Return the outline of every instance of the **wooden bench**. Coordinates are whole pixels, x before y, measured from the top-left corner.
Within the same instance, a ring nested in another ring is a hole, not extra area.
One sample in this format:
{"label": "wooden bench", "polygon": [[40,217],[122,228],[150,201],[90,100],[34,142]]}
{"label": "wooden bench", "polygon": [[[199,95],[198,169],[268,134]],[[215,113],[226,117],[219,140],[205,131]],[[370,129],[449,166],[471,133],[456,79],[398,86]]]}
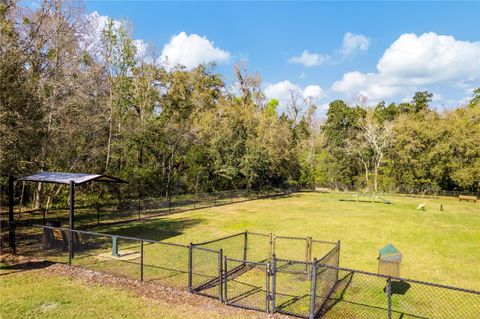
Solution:
{"label": "wooden bench", "polygon": [[477,197],[475,196],[459,195],[459,201],[460,201],[464,200],[468,202],[469,201],[471,200],[472,201],[475,203],[477,201]]}
{"label": "wooden bench", "polygon": [[66,250],[68,246],[68,238],[67,234],[65,230],[48,228],[44,228],[43,238],[43,242],[44,248],[47,248],[62,247],[62,249]]}

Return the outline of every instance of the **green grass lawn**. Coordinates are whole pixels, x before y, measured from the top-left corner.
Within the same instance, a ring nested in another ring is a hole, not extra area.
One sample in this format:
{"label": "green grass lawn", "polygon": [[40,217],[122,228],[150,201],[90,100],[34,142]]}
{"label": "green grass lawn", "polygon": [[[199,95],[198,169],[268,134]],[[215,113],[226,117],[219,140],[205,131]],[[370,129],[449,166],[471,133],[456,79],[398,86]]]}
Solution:
{"label": "green grass lawn", "polygon": [[[307,237],[334,242],[341,239],[340,266],[376,272],[378,249],[389,243],[393,244],[405,255],[400,269],[403,277],[479,290],[480,269],[477,265],[480,255],[480,204],[460,202],[454,198],[425,199],[396,196],[385,196],[394,205],[366,202],[344,201],[339,199],[355,200],[352,194],[338,193],[325,194],[301,193],[286,197],[258,200],[187,212],[146,220],[94,229],[106,233],[164,241],[163,243],[144,243],[144,281],[186,290],[188,281],[188,242],[198,243],[237,233],[241,234],[223,241],[200,247],[216,250],[222,248],[228,257],[242,259],[244,243],[244,230],[283,236]],[[450,319],[453,314],[466,318],[473,318],[472,313],[480,313],[479,295],[467,294],[411,283],[405,293],[395,293],[392,297],[393,318],[429,317]],[[379,318],[386,315],[385,279],[360,274],[340,271],[336,291],[328,301],[334,305],[326,318],[368,318],[376,314]],[[140,280],[140,242],[119,238],[118,243],[121,258],[112,257],[112,237],[85,235],[81,238],[86,246],[78,248],[72,261],[74,265]],[[307,316],[310,302],[310,279],[306,273],[281,272],[277,272],[277,308]],[[253,270],[232,276],[227,286],[228,299],[233,303],[263,309],[266,300],[265,265],[260,265]],[[193,288],[218,278],[218,254],[214,251],[210,252],[195,248],[192,256]],[[276,239],[275,251],[278,258],[302,260],[305,255],[305,240]],[[269,254],[269,236],[249,234],[247,254],[250,260],[267,262]],[[313,242],[313,257],[320,257],[335,246]],[[205,289],[201,292],[218,299],[218,284]],[[329,281],[319,280],[317,303],[322,304],[322,285]],[[57,258],[66,262],[66,251],[56,248]],[[304,263],[286,269],[306,270]],[[421,202],[426,208],[423,212],[416,209]],[[235,268],[235,261],[229,261],[229,269]],[[164,243],[180,243],[184,246],[168,245]]]}
{"label": "green grass lawn", "polygon": [[147,298],[139,295],[134,292],[110,286],[104,286],[94,282],[88,282],[80,278],[50,273],[48,268],[22,271],[13,270],[7,265],[0,263],[0,318],[10,319],[37,318],[90,318],[94,319],[109,318],[191,318],[193,313],[195,318],[229,318],[234,319],[259,317],[254,313],[249,313],[227,308],[219,304],[196,305],[168,300]]}
{"label": "green grass lawn", "polygon": [[[302,193],[280,198],[258,200],[194,211],[126,224],[101,228],[103,232],[186,244],[208,240],[246,230],[281,235],[305,237],[310,235],[315,239],[332,241],[341,240],[341,266],[376,272],[377,266],[378,249],[389,243],[395,245],[404,255],[401,267],[401,276],[416,279],[480,290],[480,268],[477,264],[480,260],[480,204],[461,202],[454,198],[425,199],[396,196],[385,196],[393,205],[377,203],[339,201],[339,199],[353,199],[352,194],[336,193],[326,194]],[[297,247],[285,245],[283,249],[294,255]],[[426,211],[420,211],[415,208],[421,203],[426,203]],[[444,211],[439,211],[442,203]]]}

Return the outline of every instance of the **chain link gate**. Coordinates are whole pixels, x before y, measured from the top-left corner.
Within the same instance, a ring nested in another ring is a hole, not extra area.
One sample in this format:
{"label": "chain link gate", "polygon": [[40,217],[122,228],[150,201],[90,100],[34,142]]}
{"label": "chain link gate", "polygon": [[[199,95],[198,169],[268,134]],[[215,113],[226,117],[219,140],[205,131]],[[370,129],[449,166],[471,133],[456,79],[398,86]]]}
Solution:
{"label": "chain link gate", "polygon": [[272,260],[272,310],[275,312],[301,317],[308,317],[310,313],[312,278],[312,263],[274,258]]}
{"label": "chain link gate", "polygon": [[226,305],[230,305],[242,308],[267,312],[272,312],[271,305],[272,294],[271,289],[271,281],[272,273],[270,263],[258,262],[253,262],[225,257],[223,269],[224,273],[224,278],[223,299]]}
{"label": "chain link gate", "polygon": [[190,292],[222,300],[222,281],[223,265],[222,261],[223,253],[222,249],[217,251],[210,249],[201,247],[197,247],[190,243],[189,250],[189,267],[188,286]]}

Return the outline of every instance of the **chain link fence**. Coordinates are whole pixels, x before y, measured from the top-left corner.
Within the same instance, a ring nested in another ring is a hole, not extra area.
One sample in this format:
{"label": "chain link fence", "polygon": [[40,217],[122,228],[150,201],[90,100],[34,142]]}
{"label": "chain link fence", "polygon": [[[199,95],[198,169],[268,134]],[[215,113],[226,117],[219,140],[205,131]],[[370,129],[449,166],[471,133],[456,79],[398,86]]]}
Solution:
{"label": "chain link fence", "polygon": [[373,273],[321,264],[320,268],[330,269],[338,273],[338,278],[335,283],[333,291],[318,314],[319,317],[326,318],[445,318],[478,318],[480,314],[480,292],[454,287],[441,285],[409,279],[391,277]]}
{"label": "chain link fence", "polygon": [[[75,210],[75,225],[77,229],[90,229],[100,226],[122,223],[192,210],[224,205],[265,198],[287,195],[292,193],[292,189],[286,188],[273,188],[271,189],[260,189],[234,190],[217,192],[177,195],[168,197],[135,199],[124,199],[112,202],[97,202],[92,204],[76,205]],[[32,226],[41,224],[57,226],[68,225],[69,221],[68,207],[55,206],[48,208],[24,210],[16,209],[14,226],[18,237],[28,237]],[[7,249],[8,235],[8,212],[0,212],[0,249]]]}
{"label": "chain link fence", "polygon": [[224,262],[224,294],[223,299],[227,305],[232,305],[242,308],[269,312],[270,290],[270,264],[268,263],[246,261],[225,257]]}
{"label": "chain link fence", "polygon": [[[228,305],[274,313],[280,313],[307,318],[478,318],[480,313],[480,292],[408,279],[398,278],[346,268],[339,267],[340,253],[340,242],[335,243],[314,240],[310,238],[277,236],[246,231],[206,242],[187,245],[105,234],[47,226],[38,226],[33,229],[29,240],[31,254],[51,261],[60,262],[93,270],[188,291],[220,300]],[[301,260],[277,258],[277,255],[300,258]],[[316,255],[316,251],[327,253]],[[313,258],[311,262],[304,259]]]}

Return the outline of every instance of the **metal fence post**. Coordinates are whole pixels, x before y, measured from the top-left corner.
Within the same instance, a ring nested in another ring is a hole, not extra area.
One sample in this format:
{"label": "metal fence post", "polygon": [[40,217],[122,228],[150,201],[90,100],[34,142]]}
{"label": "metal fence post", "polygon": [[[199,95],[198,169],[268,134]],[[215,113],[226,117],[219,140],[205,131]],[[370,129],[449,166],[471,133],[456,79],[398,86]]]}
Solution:
{"label": "metal fence post", "polygon": [[119,256],[118,249],[118,240],[117,236],[112,236],[112,256],[117,257]]}
{"label": "metal fence post", "polygon": [[273,236],[271,232],[269,235],[269,259],[273,259],[272,258],[274,254],[273,249]]}
{"label": "metal fence post", "polygon": [[276,305],[275,301],[276,297],[276,259],[274,254],[272,258],[271,269],[271,312],[274,313],[275,313],[276,309]]}
{"label": "metal fence post", "polygon": [[391,319],[391,279],[389,276],[387,279],[386,293],[387,291],[387,318],[390,319]]}
{"label": "metal fence post", "polygon": [[191,292],[192,292],[192,276],[193,272],[192,268],[193,264],[193,243],[190,242],[189,247],[189,257],[188,276],[188,291]]}
{"label": "metal fence post", "polygon": [[225,255],[224,260],[224,285],[223,294],[224,302],[227,306],[228,302],[228,298],[227,294],[228,286],[228,271],[227,258]]}
{"label": "metal fence post", "polygon": [[275,247],[276,237],[274,234],[272,237],[272,246],[271,244],[272,249],[271,247],[272,252],[272,256],[277,254],[275,252]]}
{"label": "metal fence post", "polygon": [[248,236],[248,232],[249,231],[245,230],[244,239],[244,249],[243,260],[246,261],[247,259],[247,254]]}
{"label": "metal fence post", "polygon": [[[337,261],[335,266],[339,267],[340,257],[341,247],[341,243],[339,239],[337,242],[338,251],[337,249],[337,258],[336,262]],[[339,273],[338,269],[336,269],[336,282],[338,282],[338,273]]]}
{"label": "metal fence post", "polygon": [[311,262],[312,255],[311,257],[312,251],[312,238],[310,237],[306,237],[306,262],[305,266],[306,268],[306,272],[307,280],[310,276],[309,269],[309,264],[307,264]]}
{"label": "metal fence post", "polygon": [[142,239],[141,244],[141,248],[140,265],[140,279],[142,283],[144,280],[144,242]]}
{"label": "metal fence post", "polygon": [[271,298],[270,289],[270,281],[269,279],[271,271],[271,263],[269,262],[267,262],[265,272],[266,284],[265,282],[266,292],[265,298],[266,304],[265,303],[266,308],[266,312],[269,313],[270,313],[270,302]]}
{"label": "metal fence post", "polygon": [[315,315],[315,311],[316,291],[316,286],[317,266],[317,260],[315,257],[312,264],[311,289],[310,297],[312,299],[310,300],[309,319],[314,319]]}
{"label": "metal fence post", "polygon": [[73,253],[72,235],[72,230],[70,229],[69,228],[68,235],[68,240],[69,250],[69,254],[68,261],[70,267],[72,263]]}
{"label": "metal fence post", "polygon": [[219,287],[218,285],[219,293],[219,301],[222,302],[223,300],[223,249],[220,248],[218,254],[218,264],[219,270],[218,268],[219,276]]}

